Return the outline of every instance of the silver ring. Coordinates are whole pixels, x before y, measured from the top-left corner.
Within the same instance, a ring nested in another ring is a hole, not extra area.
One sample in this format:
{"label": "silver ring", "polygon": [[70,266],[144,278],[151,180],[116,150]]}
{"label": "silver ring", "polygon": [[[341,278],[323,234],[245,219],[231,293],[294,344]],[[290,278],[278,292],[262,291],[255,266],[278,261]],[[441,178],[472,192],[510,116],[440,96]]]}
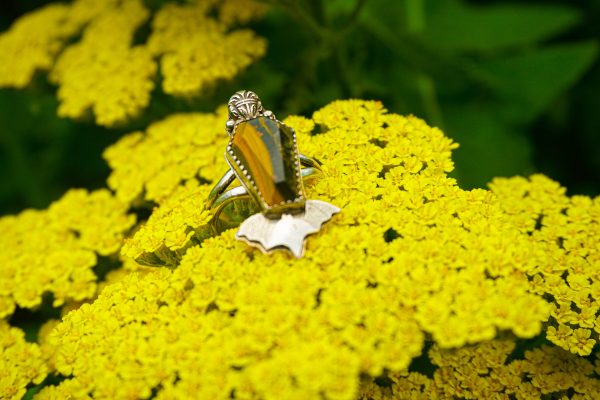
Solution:
{"label": "silver ring", "polygon": [[[258,96],[253,91],[237,91],[228,102],[229,118],[226,124],[226,130],[230,137],[225,153],[229,169],[210,192],[205,207],[213,211],[213,223],[217,223],[223,209],[229,204],[240,198],[250,198],[261,211],[245,220],[240,226],[236,238],[262,250],[265,254],[278,249],[286,249],[298,257],[303,255],[305,238],[310,234],[318,232],[323,224],[331,219],[340,209],[326,202],[306,199],[304,189],[304,179],[315,175],[321,171],[319,161],[298,152],[296,133],[292,128],[278,120],[272,112],[264,108]],[[237,178],[241,186],[226,190]]]}

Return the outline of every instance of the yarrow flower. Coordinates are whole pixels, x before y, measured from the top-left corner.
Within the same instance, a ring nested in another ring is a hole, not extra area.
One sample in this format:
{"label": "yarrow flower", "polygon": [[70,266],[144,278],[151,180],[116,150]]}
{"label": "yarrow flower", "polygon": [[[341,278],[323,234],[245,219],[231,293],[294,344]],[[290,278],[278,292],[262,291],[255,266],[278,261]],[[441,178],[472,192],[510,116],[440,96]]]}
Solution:
{"label": "yarrow flower", "polygon": [[509,339],[498,339],[455,350],[443,350],[435,346],[427,353],[434,369],[432,378],[419,373],[405,371],[390,374],[383,379],[363,382],[361,400],[435,399],[440,398],[477,399],[500,399],[507,398],[526,399],[555,398],[594,398],[600,391],[600,383],[595,377],[593,364],[584,358],[580,358],[556,347],[544,346],[525,352],[523,357],[515,358],[510,356],[516,347],[514,341]]}
{"label": "yarrow flower", "polygon": [[[114,126],[137,116],[148,106],[157,76],[157,60],[160,60],[164,92],[173,95],[195,96],[220,81],[232,79],[266,52],[266,41],[248,30],[237,29],[236,25],[261,17],[266,10],[265,6],[253,0],[229,0],[221,2],[210,0],[196,0],[184,5],[166,4],[152,18],[152,31],[143,44],[135,36],[152,15],[141,0],[76,0],[70,4],[52,4],[22,17],[7,31],[0,35],[0,87],[24,87],[29,84],[37,71],[50,71],[49,79],[58,86],[59,115],[72,118],[82,118],[91,113],[99,125]],[[67,47],[67,42],[79,34],[82,39]]]}
{"label": "yarrow flower", "polygon": [[72,5],[68,5],[60,3],[48,5],[30,13],[17,20],[8,31],[0,35],[0,87],[11,87],[22,88],[29,84],[37,71],[49,71],[53,65],[56,55],[62,50],[69,38],[77,34],[82,28],[86,24],[118,0],[76,0]]}
{"label": "yarrow flower", "polygon": [[[172,115],[161,121],[153,123],[143,132],[135,132],[125,136],[105,151],[104,156],[112,170],[108,183],[109,187],[115,191],[118,198],[126,202],[139,203],[145,201],[160,203],[174,192],[180,183],[193,179],[211,181],[219,178],[219,174],[223,172],[222,159],[222,150],[228,141],[224,129],[224,122],[227,118],[227,109],[222,107],[213,114],[178,114]],[[148,162],[150,157],[153,162]]]}
{"label": "yarrow flower", "polygon": [[[40,9],[15,23],[9,32],[0,36],[0,86],[22,88],[28,84],[37,70],[48,70],[53,63],[54,57],[61,49],[70,32],[64,28],[64,21],[68,13],[68,6],[60,4],[53,4]],[[43,29],[38,30],[42,25]]]}
{"label": "yarrow flower", "polygon": [[5,321],[0,320],[0,398],[5,399],[21,399],[26,392],[26,388],[30,383],[39,384],[43,381],[49,371],[41,351],[38,345],[34,343],[29,343],[25,341],[24,334],[20,329],[12,327]]}
{"label": "yarrow flower", "polygon": [[[201,243],[204,238],[209,235],[210,228],[208,225],[213,215],[204,209],[203,200],[208,196],[209,190],[206,185],[200,185],[194,180],[189,180],[187,184],[180,187],[156,209],[145,224],[136,232],[134,240],[127,241],[121,252],[127,257],[140,260],[145,264],[154,265],[176,266],[191,243]],[[201,227],[205,227],[205,232]]]}
{"label": "yarrow flower", "polygon": [[600,278],[597,272],[600,261],[600,197],[593,199],[582,196],[567,197],[563,188],[543,175],[535,175],[528,179],[523,178],[497,179],[490,185],[493,192],[497,194],[502,207],[513,223],[533,243],[539,246],[539,250],[533,254],[535,267],[529,271],[534,292],[551,299],[551,317],[547,335],[549,340],[564,349],[580,355],[589,355],[597,342],[600,331]]}
{"label": "yarrow flower", "polygon": [[[37,308],[45,292],[53,293],[55,307],[64,305],[61,320],[49,320],[38,334],[41,347],[27,346],[17,354],[33,354],[30,365],[11,356],[4,362],[15,371],[1,376],[0,391],[17,397],[52,370],[64,381],[43,388],[36,398],[190,398],[287,398],[461,398],[540,398],[540,394],[592,396],[599,388],[590,362],[578,356],[590,354],[597,340],[598,308],[594,267],[598,260],[598,202],[582,196],[567,197],[559,185],[542,176],[494,180],[490,190],[461,190],[448,174],[453,168],[451,152],[458,145],[419,119],[388,113],[379,102],[352,100],[334,102],[308,117],[290,116],[284,121],[296,130],[300,150],[321,160],[323,173],[306,182],[307,197],[337,204],[343,211],[308,241],[306,255],[298,261],[283,253],[266,255],[234,239],[234,229],[220,231],[203,202],[226,165],[219,161],[228,138],[223,129],[226,107],[209,114],[177,114],[124,137],[104,154],[113,170],[108,183],[115,192],[73,190],[44,211],[30,210],[0,219],[0,272],[0,312],[9,317],[15,307]],[[515,339],[536,337],[549,322],[545,337],[563,349],[542,345],[513,360]],[[434,346],[425,356],[433,366],[432,378],[408,369],[430,339]],[[102,256],[122,265],[99,284],[93,271]],[[122,245],[136,220],[127,210],[156,204],[149,218],[138,226]],[[244,219],[252,210],[238,204],[225,215]],[[135,262],[170,267],[145,269]]]}
{"label": "yarrow flower", "polygon": [[[494,179],[489,189],[462,190],[448,174],[454,169],[451,154],[458,144],[416,117],[391,114],[377,101],[348,100],[332,102],[309,117],[289,116],[283,121],[295,129],[301,152],[322,161],[322,172],[305,181],[307,198],[324,200],[343,209],[318,233],[308,238],[305,256],[298,260],[283,252],[267,255],[236,240],[233,227],[255,211],[250,202],[239,201],[227,207],[219,224],[205,204],[209,191],[227,169],[222,153],[229,139],[224,129],[228,107],[218,107],[214,112],[173,114],[125,136],[103,153],[111,171],[105,190],[71,190],[44,210],[28,210],[0,219],[0,398],[20,399],[26,394],[36,399],[97,398],[317,399],[360,400],[453,398],[482,399],[594,398],[600,391],[600,361],[595,353],[600,335],[600,197],[566,196],[566,189],[543,175]],[[220,82],[233,79],[266,53],[267,42],[243,26],[262,17],[268,8],[259,0],[195,0],[162,3],[152,9],[142,0],[76,0],[48,5],[22,17],[0,36],[0,87],[24,88],[41,72],[56,86],[61,117],[94,119],[97,124],[115,127],[141,115],[157,91],[187,99],[201,97]],[[23,309],[38,311],[50,298],[60,318],[45,320],[37,332],[20,326]]]}
{"label": "yarrow flower", "polygon": [[45,210],[27,210],[15,216],[7,216],[0,218],[0,308],[0,317],[10,316],[16,306],[24,308],[36,308],[42,301],[42,296],[46,293],[53,293],[53,307],[61,306],[67,301],[78,301],[91,298],[95,295],[97,278],[93,271],[100,256],[115,255],[120,249],[124,236],[135,222],[135,216],[127,214],[128,205],[115,199],[106,189],[89,193],[84,190],[71,190]]}
{"label": "yarrow flower", "polygon": [[74,118],[82,117],[91,109],[98,124],[109,126],[135,116],[148,105],[156,71],[156,66],[149,51],[144,46],[131,46],[134,33],[149,16],[149,12],[144,7],[141,0],[121,0],[120,4],[107,9],[91,22],[86,28],[80,41],[66,49],[58,58],[49,79],[59,86],[58,95],[60,102],[59,115]]}
{"label": "yarrow flower", "polygon": [[[524,217],[496,180],[490,190],[461,190],[447,174],[452,170],[451,152],[457,145],[419,119],[388,113],[379,102],[337,101],[314,113],[312,118],[290,117],[284,121],[296,129],[301,152],[316,156],[323,164],[323,173],[307,184],[308,197],[334,203],[344,209],[320,233],[308,239],[305,257],[297,261],[284,253],[265,255],[234,239],[234,231],[214,232],[202,202],[218,175],[199,163],[183,175],[177,166],[162,182],[164,193],[150,219],[129,239],[122,252],[143,262],[176,268],[130,274],[104,288],[97,300],[69,313],[47,336],[47,348],[57,372],[70,378],[39,393],[48,396],[74,392],[99,398],[144,397],[153,393],[159,398],[226,398],[233,392],[237,398],[316,398],[322,395],[337,399],[428,397],[488,398],[514,395],[518,398],[539,398],[539,394],[594,393],[598,386],[590,363],[557,348],[545,346],[526,352],[524,357],[512,361],[515,337],[531,338],[541,333],[543,325],[558,312],[540,291],[539,270],[557,268],[553,257],[533,233],[523,229],[526,220],[535,229],[537,218]],[[127,173],[137,174],[141,171],[125,168],[125,155],[144,150],[146,157],[160,157],[164,146],[150,134],[152,130],[131,135],[106,154],[121,173],[116,187],[129,200],[144,196],[144,187],[153,181],[154,173],[141,172],[140,184],[127,190]],[[172,143],[182,143],[189,121],[201,115],[181,115],[157,123],[161,131],[173,133]],[[435,343],[427,357],[435,367],[433,378],[406,371],[413,359],[422,353],[427,336]],[[215,124],[214,129],[196,130],[197,140],[220,154],[227,135]],[[560,334],[587,350],[591,335],[559,328]],[[546,191],[544,182],[533,176],[527,194]],[[587,288],[586,279],[566,278],[570,288]],[[592,208],[573,214],[585,222],[596,214]],[[593,239],[579,245],[593,254]],[[576,313],[563,312],[570,320],[583,319]],[[369,376],[378,383],[366,384],[363,378]],[[178,160],[158,164],[179,166]]]}
{"label": "yarrow flower", "polygon": [[[157,13],[152,24],[153,32],[148,41],[148,46],[153,55],[161,56],[161,69],[164,77],[163,90],[168,94],[183,96],[195,95],[219,80],[231,79],[265,53],[267,43],[249,30],[231,30],[230,25],[240,21],[247,21],[264,12],[265,8],[262,4],[252,1],[229,0],[221,2],[209,1],[198,1],[183,5],[168,4]],[[208,13],[217,6],[217,19],[211,18]]]}

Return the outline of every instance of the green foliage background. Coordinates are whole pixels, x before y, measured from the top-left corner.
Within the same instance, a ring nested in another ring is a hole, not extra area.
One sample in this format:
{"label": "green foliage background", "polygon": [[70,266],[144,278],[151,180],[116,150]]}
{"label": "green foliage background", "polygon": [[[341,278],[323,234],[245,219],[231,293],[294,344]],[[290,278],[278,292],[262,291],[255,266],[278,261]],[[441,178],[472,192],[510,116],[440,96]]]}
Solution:
{"label": "green foliage background", "polygon": [[[126,125],[111,129],[96,127],[91,120],[73,121],[57,118],[55,92],[42,73],[26,91],[0,89],[0,214],[16,212],[26,207],[44,207],[70,187],[101,188],[109,172],[101,156],[102,150],[127,132],[145,127],[148,123],[177,111],[212,111],[235,91],[244,88],[254,90],[277,115],[307,114],[333,100],[352,97],[381,100],[393,112],[414,114],[439,127],[462,145],[455,155],[457,177],[464,188],[483,187],[492,177],[542,172],[566,185],[570,192],[595,195],[600,192],[600,64],[597,52],[600,38],[600,0],[561,1],[557,0],[270,0],[274,9],[254,29],[270,43],[267,55],[233,82],[223,83],[193,99],[173,99],[157,91],[144,115]],[[17,17],[48,2],[43,0],[3,0],[0,4],[0,31],[5,31]],[[150,7],[157,8],[165,1],[145,0]],[[148,32],[147,26],[139,30],[140,41]]]}

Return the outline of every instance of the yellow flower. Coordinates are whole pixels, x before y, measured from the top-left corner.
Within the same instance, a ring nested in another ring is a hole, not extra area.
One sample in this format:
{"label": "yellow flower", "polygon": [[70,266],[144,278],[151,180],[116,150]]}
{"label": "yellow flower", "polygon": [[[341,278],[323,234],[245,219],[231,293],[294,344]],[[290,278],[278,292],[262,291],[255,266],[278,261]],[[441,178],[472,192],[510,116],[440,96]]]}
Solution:
{"label": "yellow flower", "polygon": [[558,324],[558,329],[553,326],[548,327],[546,334],[547,338],[555,344],[564,348],[565,344],[567,343],[567,339],[573,334],[573,330],[566,325]]}
{"label": "yellow flower", "polygon": [[181,182],[196,178],[212,181],[218,179],[225,171],[222,152],[229,138],[224,129],[224,122],[227,118],[227,109],[221,106],[214,114],[175,114],[161,121],[150,124],[145,133],[135,132],[125,136],[105,151],[104,156],[112,170],[108,183],[119,199],[128,202],[148,200],[160,203],[174,191]]}
{"label": "yellow flower", "polygon": [[219,81],[231,79],[265,53],[267,43],[249,30],[230,30],[224,22],[231,23],[237,21],[248,20],[262,14],[264,8],[251,1],[227,1],[220,5],[217,11],[221,21],[213,19],[209,16],[214,2],[198,0],[184,5],[168,4],[157,13],[152,24],[153,31],[148,42],[148,47],[153,54],[161,57],[161,71],[164,77],[163,89],[166,94],[190,96],[197,94]]}
{"label": "yellow flower", "polygon": [[12,327],[5,321],[0,320],[0,367],[0,398],[5,399],[21,399],[26,392],[26,388],[30,383],[37,384],[42,382],[48,373],[48,369],[45,363],[38,345],[31,343],[25,341],[24,334],[20,329]]}
{"label": "yellow flower", "polygon": [[39,70],[47,70],[52,66],[55,56],[62,48],[70,33],[65,24],[69,10],[68,6],[60,4],[50,4],[45,7],[30,13],[26,15],[13,24],[9,31],[0,34],[0,87],[12,87],[23,88],[30,82],[35,72]]}
{"label": "yellow flower", "polygon": [[516,228],[531,238],[531,242],[537,246],[538,250],[532,253],[531,261],[533,268],[529,271],[535,291],[552,299],[553,316],[547,336],[552,342],[565,349],[581,355],[589,355],[594,344],[598,339],[597,332],[590,332],[598,315],[600,279],[595,271],[600,259],[600,197],[593,199],[582,196],[566,197],[564,188],[544,176],[535,175],[530,178],[495,179],[490,186],[493,192],[497,194],[502,208]]}
{"label": "yellow flower", "polygon": [[537,399],[545,396],[556,398],[571,391],[592,398],[597,395],[598,381],[592,377],[594,367],[590,362],[555,347],[546,346],[530,351],[526,351],[524,357],[516,359],[510,354],[514,349],[514,342],[509,339],[496,339],[491,341],[455,350],[443,350],[435,346],[430,350],[428,355],[433,365],[433,377],[429,378],[418,373],[404,371],[388,374],[387,378],[392,384],[387,387],[368,380],[361,387],[361,393],[372,393],[370,398],[392,399],[397,400],[408,398],[422,399],[458,397],[462,398],[503,399],[515,396],[520,399]]}
{"label": "yellow flower", "polygon": [[235,24],[242,24],[250,22],[263,16],[269,8],[265,4],[259,0],[222,0],[220,1],[216,1],[216,5],[218,9],[218,20],[229,27]]}
{"label": "yellow flower", "polygon": [[110,126],[135,116],[149,104],[150,93],[154,86],[153,80],[156,70],[156,66],[149,51],[142,46],[130,47],[136,29],[148,18],[149,13],[143,6],[140,0],[122,0],[118,6],[108,9],[93,20],[85,30],[82,39],[76,44],[69,47],[59,56],[50,76],[51,80],[59,85],[58,96],[61,103],[58,111],[59,115],[74,118],[83,117],[88,110],[92,110],[98,124]]}
{"label": "yellow flower", "polygon": [[[58,86],[59,116],[81,119],[91,114],[97,124],[112,127],[136,117],[149,105],[157,76],[157,58],[161,66],[163,89],[166,94],[191,96],[200,94],[220,81],[232,79],[263,55],[266,50],[266,42],[251,31],[232,27],[261,17],[266,11],[266,5],[252,0],[194,0],[184,5],[168,4],[158,10],[152,20],[152,30],[146,43],[134,44],[134,36],[141,26],[151,18],[151,14],[141,0],[76,0],[70,4],[52,4],[22,17],[6,32],[0,34],[0,87],[23,87],[30,83],[36,71],[50,71],[50,80]],[[68,47],[67,42],[81,32],[81,39]]]}
{"label": "yellow flower", "polygon": [[[105,153],[114,170],[110,183],[127,203],[142,197],[160,203],[149,219],[128,241],[122,252],[145,263],[178,268],[130,274],[106,286],[96,301],[66,315],[45,340],[57,371],[85,388],[85,394],[99,398],[141,397],[158,387],[158,398],[221,397],[233,391],[242,398],[312,398],[319,392],[330,398],[352,399],[359,395],[360,375],[398,374],[395,394],[426,397],[459,396],[500,399],[506,392],[520,398],[559,391],[567,385],[583,392],[591,390],[570,366],[576,356],[551,350],[529,353],[521,361],[505,362],[515,342],[493,338],[508,331],[526,339],[541,333],[542,324],[562,312],[538,294],[548,289],[557,297],[583,305],[597,289],[586,263],[573,264],[573,277],[565,282],[560,274],[570,267],[557,265],[555,261],[568,256],[561,247],[545,252],[547,236],[537,237],[536,219],[515,222],[517,215],[541,211],[540,204],[559,212],[570,201],[559,187],[543,179],[519,180],[517,193],[535,193],[536,202],[520,212],[522,206],[505,200],[511,192],[496,184],[497,194],[484,190],[463,191],[446,174],[451,168],[450,153],[457,145],[418,119],[388,113],[379,102],[338,101],[316,112],[312,118],[291,117],[285,120],[297,130],[301,152],[317,156],[323,163],[323,173],[306,184],[309,198],[322,199],[343,207],[342,213],[309,240],[304,258],[297,260],[282,252],[266,255],[234,239],[234,231],[212,232],[203,202],[212,183],[220,177],[220,154],[227,139],[219,126],[225,119],[224,107],[215,114],[181,114],[155,124],[145,133],[134,133]],[[421,353],[426,335],[433,337],[435,346],[428,356],[439,367],[432,379],[405,372],[412,359]],[[564,327],[547,334],[582,352],[589,350],[590,337]],[[202,164],[200,157],[182,168],[186,160],[203,151],[213,165]],[[582,220],[595,213],[586,209],[573,217]],[[585,288],[588,297],[575,296],[573,288]],[[156,165],[144,165],[143,159],[157,160]],[[235,211],[242,216],[250,212],[242,207]],[[140,168],[127,167],[127,157],[134,163]],[[310,135],[316,125],[322,133]],[[590,254],[594,242],[585,242]],[[561,368],[565,356],[571,364]],[[332,366],[344,364],[342,372]]]}
{"label": "yellow flower", "polygon": [[15,22],[8,31],[0,34],[0,87],[11,87],[22,88],[29,84],[36,71],[49,71],[53,65],[55,57],[63,48],[69,38],[77,34],[81,28],[105,9],[113,5],[119,0],[76,0],[70,5],[59,3],[48,5],[25,15]]}
{"label": "yellow flower", "polygon": [[[125,256],[137,259],[145,264],[156,265],[165,265],[176,266],[190,244],[200,242],[210,231],[208,223],[212,216],[208,211],[204,210],[203,200],[209,195],[210,187],[206,185],[198,185],[197,181],[191,180],[184,186],[179,188],[157,208],[146,223],[138,230],[133,238],[128,240],[121,251]],[[201,231],[205,227],[206,232]]]}
{"label": "yellow flower", "polygon": [[573,335],[569,337],[567,341],[570,351],[577,354],[584,356],[590,354],[596,342],[594,339],[590,339],[590,335],[592,331],[588,329],[577,329],[573,331]]}
{"label": "yellow flower", "polygon": [[86,394],[87,392],[83,384],[75,379],[68,379],[55,386],[46,386],[36,394],[34,398],[37,400],[59,400],[72,399],[91,400],[91,398]]}
{"label": "yellow flower", "polygon": [[134,223],[135,217],[127,214],[127,204],[118,201],[106,189],[89,193],[84,190],[71,190],[44,211],[27,210],[16,216],[7,216],[0,218],[0,268],[0,316],[7,316],[13,312],[15,305],[25,308],[33,308],[40,304],[44,293],[49,292],[53,294],[55,306],[59,306],[69,299],[77,301],[93,297],[96,289],[96,276],[92,269],[98,262],[98,256],[109,256],[115,254],[120,248],[124,235]]}

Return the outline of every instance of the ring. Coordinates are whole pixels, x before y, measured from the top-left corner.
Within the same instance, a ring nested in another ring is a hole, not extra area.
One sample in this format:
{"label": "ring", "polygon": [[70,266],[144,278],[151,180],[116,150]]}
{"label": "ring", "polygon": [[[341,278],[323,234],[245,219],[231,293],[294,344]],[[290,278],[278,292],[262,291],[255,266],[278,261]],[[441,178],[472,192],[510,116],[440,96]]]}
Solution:
{"label": "ring", "polygon": [[[326,202],[306,199],[303,180],[321,172],[320,162],[312,158],[299,153],[295,130],[278,120],[272,112],[264,109],[258,96],[253,91],[237,91],[228,102],[229,117],[226,123],[226,130],[230,137],[224,156],[230,168],[210,192],[205,207],[213,211],[213,223],[217,224],[222,210],[229,204],[241,198],[249,198],[261,211],[242,222],[236,235],[236,239],[241,240],[267,253],[281,249],[288,250],[298,258],[303,255],[305,239],[308,235],[318,232],[323,224],[331,219],[340,209]],[[241,186],[226,190],[237,179]]]}

